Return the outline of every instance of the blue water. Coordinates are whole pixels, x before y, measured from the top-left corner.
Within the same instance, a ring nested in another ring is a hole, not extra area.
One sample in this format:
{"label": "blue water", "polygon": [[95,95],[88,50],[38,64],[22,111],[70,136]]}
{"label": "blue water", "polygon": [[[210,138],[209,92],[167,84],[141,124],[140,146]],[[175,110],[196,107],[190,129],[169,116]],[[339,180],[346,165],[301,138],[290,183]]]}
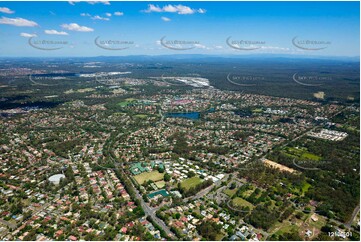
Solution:
{"label": "blue water", "polygon": [[169,113],[166,115],[167,117],[180,118],[195,119],[199,119],[200,117],[200,112],[189,112],[187,113]]}
{"label": "blue water", "polygon": [[[200,117],[201,112],[187,112],[185,113],[168,113],[167,112],[166,117],[181,118],[194,119],[199,119]],[[210,108],[206,113],[214,112],[215,110],[215,108]]]}
{"label": "blue water", "polygon": [[160,194],[164,197],[165,197],[169,196],[168,192],[164,189],[148,194],[148,197],[151,198],[155,197],[155,196]]}

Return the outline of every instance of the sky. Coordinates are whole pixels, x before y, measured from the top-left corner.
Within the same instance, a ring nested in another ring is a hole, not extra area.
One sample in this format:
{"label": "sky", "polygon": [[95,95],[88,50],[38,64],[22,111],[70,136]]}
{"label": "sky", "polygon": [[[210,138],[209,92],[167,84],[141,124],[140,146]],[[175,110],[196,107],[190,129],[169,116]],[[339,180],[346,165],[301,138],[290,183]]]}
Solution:
{"label": "sky", "polygon": [[0,57],[69,57],[145,55],[189,54],[230,55],[273,54],[328,56],[359,56],[360,48],[360,2],[193,2],[189,1],[177,2],[109,2],[105,1],[85,2],[11,2],[1,1],[0,6]]}

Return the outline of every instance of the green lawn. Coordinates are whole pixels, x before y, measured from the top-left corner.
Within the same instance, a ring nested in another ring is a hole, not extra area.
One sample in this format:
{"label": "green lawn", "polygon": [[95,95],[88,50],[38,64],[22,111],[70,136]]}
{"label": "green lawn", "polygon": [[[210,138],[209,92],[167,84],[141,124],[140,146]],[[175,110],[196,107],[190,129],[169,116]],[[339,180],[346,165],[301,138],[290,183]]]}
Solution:
{"label": "green lawn", "polygon": [[141,174],[134,176],[135,180],[139,183],[137,184],[143,184],[145,181],[150,180],[154,181],[154,182],[163,180],[164,174],[165,173],[159,173],[156,169],[155,171],[147,172],[145,172]]}
{"label": "green lawn", "polygon": [[147,115],[143,114],[138,114],[136,115],[133,116],[137,118],[143,119],[147,118]]}
{"label": "green lawn", "polygon": [[253,204],[250,203],[242,198],[238,197],[237,197],[232,200],[232,201],[234,205],[241,207],[250,207],[248,208],[253,209],[254,205],[253,207]]}
{"label": "green lawn", "polygon": [[297,157],[303,160],[309,160],[318,161],[322,159],[323,158],[319,156],[309,152],[308,151],[306,148],[301,148],[297,149],[292,147],[288,147],[283,153],[291,157]]}
{"label": "green lawn", "polygon": [[280,226],[278,230],[274,233],[280,235],[282,234],[289,233],[294,230],[298,230],[298,229],[297,225],[288,224],[290,223],[286,220],[287,221],[283,221],[285,222],[281,224],[277,224]]}
{"label": "green lawn", "polygon": [[310,184],[306,182],[302,184],[302,194],[305,194],[311,186],[311,184]]}
{"label": "green lawn", "polygon": [[309,215],[309,219],[308,221],[309,225],[314,227],[320,230],[323,226],[327,224],[327,222],[325,218],[325,217],[318,215],[316,215],[318,219],[319,220],[314,222],[311,218],[312,214],[312,212],[310,216]]}
{"label": "green lawn", "polygon": [[120,107],[125,107],[126,106],[132,102],[136,100],[137,99],[129,98],[127,99],[125,99],[125,101],[120,102],[116,105],[122,106]]}
{"label": "green lawn", "polygon": [[245,193],[244,191],[242,196],[244,197],[248,197],[254,192],[255,188],[251,188],[253,189],[246,190]]}
{"label": "green lawn", "polygon": [[163,180],[161,181],[155,182],[156,186],[159,188],[163,188],[165,186],[165,182]]}
{"label": "green lawn", "polygon": [[217,241],[221,241],[225,235],[223,233],[217,234],[215,241],[216,240]]}
{"label": "green lawn", "polygon": [[192,187],[194,187],[199,184],[202,183],[203,180],[201,178],[197,177],[194,177],[186,179],[181,182],[181,187],[187,190],[188,190]]}
{"label": "green lawn", "polygon": [[259,108],[260,109],[255,109],[251,111],[254,113],[262,113],[263,111],[263,110]]}
{"label": "green lawn", "polygon": [[300,158],[302,159],[309,160],[318,161],[322,159],[322,157],[316,155],[308,152],[306,152],[302,154]]}
{"label": "green lawn", "polygon": [[230,197],[232,197],[237,191],[237,189],[232,189],[234,190],[228,189],[226,189],[222,192],[224,193]]}

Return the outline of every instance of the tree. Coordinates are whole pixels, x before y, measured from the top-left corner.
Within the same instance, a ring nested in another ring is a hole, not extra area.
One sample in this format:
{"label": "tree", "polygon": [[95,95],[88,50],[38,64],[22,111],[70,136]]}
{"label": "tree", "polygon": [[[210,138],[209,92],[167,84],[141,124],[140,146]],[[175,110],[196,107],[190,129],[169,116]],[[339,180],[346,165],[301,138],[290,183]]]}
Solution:
{"label": "tree", "polygon": [[165,173],[164,176],[164,181],[166,182],[170,181],[171,177],[168,173]]}
{"label": "tree", "polygon": [[195,172],[191,171],[188,172],[188,177],[190,178],[195,176],[197,174]]}
{"label": "tree", "polygon": [[164,173],[164,167],[162,167],[158,166],[158,172],[160,173]]}

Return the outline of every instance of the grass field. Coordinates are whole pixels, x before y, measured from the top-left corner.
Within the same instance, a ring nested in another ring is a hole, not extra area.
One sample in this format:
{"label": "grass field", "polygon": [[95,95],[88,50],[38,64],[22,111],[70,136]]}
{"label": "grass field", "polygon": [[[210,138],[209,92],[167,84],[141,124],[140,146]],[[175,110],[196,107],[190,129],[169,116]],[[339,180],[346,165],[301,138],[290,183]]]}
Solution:
{"label": "grass field", "polygon": [[321,157],[316,155],[308,152],[306,152],[302,154],[300,158],[306,160],[310,160],[319,161],[323,158]]}
{"label": "grass field", "polygon": [[133,116],[137,118],[143,119],[147,118],[147,115],[143,114],[138,114],[136,115]]}
{"label": "grass field", "polygon": [[254,192],[255,188],[252,188],[248,190],[247,189],[244,193],[243,191],[243,195],[241,196],[248,197]]}
{"label": "grass field", "polygon": [[286,149],[284,153],[285,154],[292,157],[297,157],[303,160],[309,160],[318,161],[322,159],[323,158],[319,156],[309,152],[308,151],[306,148],[301,148],[297,149],[292,147],[290,147]]}
{"label": "grass field", "polygon": [[317,221],[313,221],[311,218],[312,214],[312,212],[307,222],[309,225],[314,227],[320,230],[323,226],[327,224],[327,221],[325,217],[317,215],[315,216],[319,219]]}
{"label": "grass field", "polygon": [[254,205],[253,207],[253,204],[250,203],[242,198],[238,197],[237,197],[232,200],[232,201],[234,205],[241,207],[250,207],[248,208],[253,209]]}
{"label": "grass field", "polygon": [[201,178],[197,177],[194,177],[186,179],[181,182],[181,187],[187,190],[188,190],[192,187],[194,187],[199,184],[202,183],[203,180]]}
{"label": "grass field", "polygon": [[226,236],[222,233],[219,234],[218,233],[215,240],[217,241],[221,241],[224,236]]}
{"label": "grass field", "polygon": [[163,179],[164,175],[163,173],[159,173],[159,172],[155,170],[156,171],[146,172],[145,172],[141,174],[134,176],[134,178],[138,183],[139,184],[143,184],[145,181],[150,180],[155,181],[153,182],[159,181]]}
{"label": "grass field", "polygon": [[275,230],[276,230],[276,234],[280,235],[285,233],[289,233],[294,230],[298,230],[298,226],[290,224],[287,220],[282,223],[277,223],[278,226],[277,226]]}
{"label": "grass field", "polygon": [[122,106],[120,107],[125,107],[126,106],[132,102],[136,100],[137,99],[129,98],[127,99],[125,99],[125,101],[120,102],[116,105]]}
{"label": "grass field", "polygon": [[223,192],[230,197],[232,197],[237,191],[237,189],[232,189],[234,190],[229,189],[225,189]]}
{"label": "grass field", "polygon": [[155,182],[155,185],[159,188],[163,188],[165,186],[165,182],[163,180],[161,181]]}
{"label": "grass field", "polygon": [[303,184],[302,185],[302,194],[305,194],[311,186],[312,185],[306,182]]}
{"label": "grass field", "polygon": [[255,109],[251,111],[254,113],[262,113],[263,111],[263,110],[259,108],[260,109]]}

